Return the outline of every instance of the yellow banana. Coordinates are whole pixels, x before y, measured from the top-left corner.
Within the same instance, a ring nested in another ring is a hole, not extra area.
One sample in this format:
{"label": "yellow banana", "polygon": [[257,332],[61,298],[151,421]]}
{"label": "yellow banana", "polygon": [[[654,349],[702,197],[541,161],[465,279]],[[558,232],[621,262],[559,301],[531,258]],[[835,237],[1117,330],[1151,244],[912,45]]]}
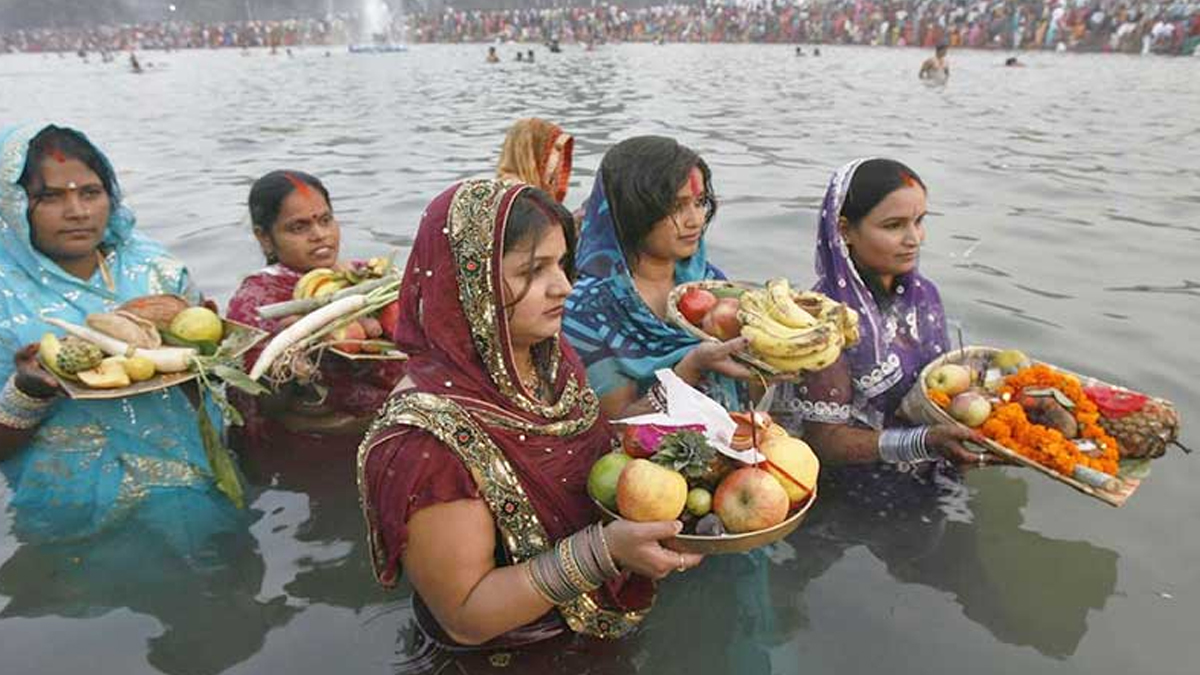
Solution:
{"label": "yellow banana", "polygon": [[817,320],[810,314],[802,309],[793,298],[789,282],[784,278],[776,278],[767,282],[768,310],[775,319],[786,326],[793,328],[808,328],[818,324]]}
{"label": "yellow banana", "polygon": [[772,357],[763,358],[764,362],[782,372],[819,371],[833,364],[841,354],[842,344],[839,333],[834,331],[835,339],[831,339],[823,349],[815,353],[796,358]]}
{"label": "yellow banana", "polygon": [[336,276],[337,274],[334,270],[327,268],[315,268],[302,276],[297,282],[294,288],[293,295],[294,299],[303,299],[311,296],[312,289],[317,281],[324,278]]}
{"label": "yellow banana", "polygon": [[752,325],[743,326],[742,335],[748,339],[751,350],[766,357],[776,357],[786,359],[796,359],[818,353],[825,349],[831,341],[841,341],[840,333],[830,324],[822,324],[802,336],[786,338],[778,336]]}

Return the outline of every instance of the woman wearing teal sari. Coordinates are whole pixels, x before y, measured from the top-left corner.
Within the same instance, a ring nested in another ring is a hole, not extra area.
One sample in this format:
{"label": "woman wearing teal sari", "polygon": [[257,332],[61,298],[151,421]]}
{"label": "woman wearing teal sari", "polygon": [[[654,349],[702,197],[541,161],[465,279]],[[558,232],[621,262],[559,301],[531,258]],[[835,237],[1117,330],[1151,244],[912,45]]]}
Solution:
{"label": "woman wearing teal sari", "polygon": [[50,316],[82,325],[88,313],[109,311],[127,300],[148,294],[173,293],[198,301],[186,269],[160,245],[135,232],[135,216],[123,203],[110,163],[81,133],[47,124],[0,129],[0,469],[7,480],[15,533],[27,542],[85,538],[123,522],[161,534],[176,550],[195,551],[212,534],[237,522],[237,511],[216,487],[197,425],[197,412],[180,386],[116,400],[69,400],[37,362],[35,344],[49,328],[41,319]]}
{"label": "woman wearing teal sari", "polygon": [[724,343],[704,342],[666,320],[667,296],[677,284],[725,277],[708,259],[704,234],[716,211],[710,168],[697,154],[668,137],[644,136],[624,140],[606,152],[586,206],[576,261],[580,277],[567,301],[563,330],[587,366],[588,382],[601,398],[602,411],[613,420],[640,412],[634,405],[656,382],[655,371],[668,368],[730,410],[744,410],[749,404],[746,386],[736,380],[751,378],[751,372],[731,359],[732,354],[745,348],[745,340],[739,337]]}

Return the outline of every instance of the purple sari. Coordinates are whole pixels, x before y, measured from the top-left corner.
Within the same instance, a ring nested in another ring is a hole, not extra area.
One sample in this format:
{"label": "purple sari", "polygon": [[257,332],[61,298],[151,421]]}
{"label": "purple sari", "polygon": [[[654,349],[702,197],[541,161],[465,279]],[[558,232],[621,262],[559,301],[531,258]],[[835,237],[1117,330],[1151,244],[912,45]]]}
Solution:
{"label": "purple sari", "polygon": [[844,166],[833,175],[822,204],[815,259],[818,281],[813,288],[859,312],[861,340],[856,346],[844,351],[842,357],[827,369],[807,376],[800,385],[782,385],[771,413],[789,429],[798,432],[805,421],[833,424],[853,424],[879,430],[894,425],[901,400],[917,379],[923,367],[948,349],[944,310],[936,286],[916,270],[896,277],[890,297],[877,298],[852,260],[838,229],[839,217],[857,167],[865,160],[859,159]]}

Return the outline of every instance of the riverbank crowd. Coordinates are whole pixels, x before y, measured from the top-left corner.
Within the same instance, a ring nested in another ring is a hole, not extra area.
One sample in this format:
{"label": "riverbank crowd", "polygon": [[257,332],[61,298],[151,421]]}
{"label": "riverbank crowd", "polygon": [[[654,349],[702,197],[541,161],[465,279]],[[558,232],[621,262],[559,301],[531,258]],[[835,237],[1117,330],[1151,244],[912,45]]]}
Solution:
{"label": "riverbank crowd", "polygon": [[[1200,42],[1200,0],[1134,2],[1123,0],[833,0],[815,3],[763,2],[726,6],[713,2],[707,6],[666,4],[632,9],[615,3],[587,7],[499,10],[449,10],[396,16],[391,33],[420,43],[516,41],[531,43],[680,42],[828,44],[932,47],[941,43],[956,48],[1176,54],[1192,54]],[[28,52],[120,51],[130,49],[175,49],[277,47],[338,45],[361,41],[358,18],[351,14],[321,18],[213,23],[165,22],[132,25],[21,29],[0,36],[0,52]]]}

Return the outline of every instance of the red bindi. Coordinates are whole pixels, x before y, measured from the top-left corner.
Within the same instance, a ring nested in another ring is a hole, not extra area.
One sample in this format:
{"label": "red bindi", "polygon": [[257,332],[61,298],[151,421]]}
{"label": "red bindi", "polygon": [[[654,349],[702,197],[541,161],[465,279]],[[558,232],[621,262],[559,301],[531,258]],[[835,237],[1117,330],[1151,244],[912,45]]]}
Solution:
{"label": "red bindi", "polygon": [[51,148],[49,151],[50,156],[59,164],[63,164],[68,160],[64,154],[60,149],[56,148]]}
{"label": "red bindi", "polygon": [[704,192],[703,176],[699,169],[693,169],[689,175],[689,185],[693,196],[698,197],[702,196]]}
{"label": "red bindi", "polygon": [[306,183],[290,173],[285,173],[286,178],[300,195],[304,197],[309,197],[312,193],[311,187]]}

